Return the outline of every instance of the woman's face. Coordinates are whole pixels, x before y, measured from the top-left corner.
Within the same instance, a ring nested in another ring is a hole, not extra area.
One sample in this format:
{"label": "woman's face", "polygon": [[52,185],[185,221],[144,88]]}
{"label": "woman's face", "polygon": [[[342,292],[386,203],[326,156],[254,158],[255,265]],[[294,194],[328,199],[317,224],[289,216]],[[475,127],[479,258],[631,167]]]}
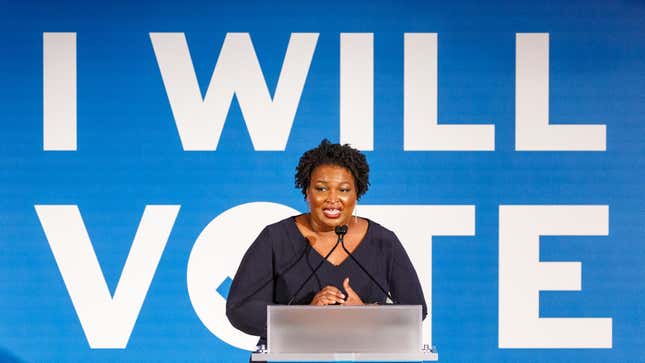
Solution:
{"label": "woman's face", "polygon": [[314,231],[329,231],[340,225],[349,224],[357,199],[354,177],[348,169],[337,165],[320,165],[313,170],[307,190],[306,197],[309,205],[312,227]]}

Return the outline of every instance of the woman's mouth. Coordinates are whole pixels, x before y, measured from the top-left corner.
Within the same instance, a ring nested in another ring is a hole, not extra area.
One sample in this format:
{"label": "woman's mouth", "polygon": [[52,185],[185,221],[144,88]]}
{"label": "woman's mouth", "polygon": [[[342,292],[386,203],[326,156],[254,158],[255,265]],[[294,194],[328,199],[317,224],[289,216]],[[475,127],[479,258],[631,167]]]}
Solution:
{"label": "woman's mouth", "polygon": [[341,214],[341,210],[340,209],[332,208],[326,208],[322,210],[325,217],[333,219],[340,217]]}

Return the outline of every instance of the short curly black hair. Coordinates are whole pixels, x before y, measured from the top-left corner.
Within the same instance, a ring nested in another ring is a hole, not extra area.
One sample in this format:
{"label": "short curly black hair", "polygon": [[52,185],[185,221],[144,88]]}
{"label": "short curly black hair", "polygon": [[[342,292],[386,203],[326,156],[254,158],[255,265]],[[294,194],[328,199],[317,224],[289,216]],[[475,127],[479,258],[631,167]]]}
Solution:
{"label": "short curly black hair", "polygon": [[300,189],[306,198],[306,191],[310,184],[311,175],[315,168],[321,165],[335,165],[343,167],[350,171],[354,177],[357,199],[364,195],[369,186],[369,167],[365,155],[356,149],[352,148],[349,144],[334,144],[324,138],[317,147],[307,151],[302,155],[296,168],[295,181],[295,187]]}

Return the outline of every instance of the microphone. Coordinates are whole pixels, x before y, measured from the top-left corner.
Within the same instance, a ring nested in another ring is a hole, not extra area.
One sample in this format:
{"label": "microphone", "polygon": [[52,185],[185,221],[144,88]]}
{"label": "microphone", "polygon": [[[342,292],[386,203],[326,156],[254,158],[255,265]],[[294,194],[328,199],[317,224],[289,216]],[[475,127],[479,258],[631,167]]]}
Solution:
{"label": "microphone", "polygon": [[383,288],[380,284],[360,263],[352,254],[346,247],[343,240],[344,235],[347,233],[348,228],[347,224],[342,226],[335,227],[335,231],[339,237],[339,241],[343,249],[348,255],[359,267],[378,287],[395,305],[399,303],[392,297],[390,293]]}
{"label": "microphone", "polygon": [[338,236],[337,242],[331,250],[325,256],[299,287],[289,300],[287,305],[291,305],[299,293],[309,280],[314,276],[316,272],[328,258],[338,246],[342,241],[348,229],[347,224],[342,226],[336,226],[335,231]]}
{"label": "microphone", "polygon": [[338,236],[339,239],[342,243],[345,234],[346,234],[348,230],[348,226],[347,225],[344,225],[340,226],[336,226],[335,228],[335,232]]}

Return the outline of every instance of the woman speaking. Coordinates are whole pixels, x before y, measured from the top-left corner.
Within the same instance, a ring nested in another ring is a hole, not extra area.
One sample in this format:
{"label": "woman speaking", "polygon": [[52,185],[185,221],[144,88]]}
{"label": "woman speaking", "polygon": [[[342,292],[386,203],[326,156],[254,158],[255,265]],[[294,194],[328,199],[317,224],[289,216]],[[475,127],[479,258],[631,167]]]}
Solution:
{"label": "woman speaking", "polygon": [[[232,325],[245,333],[262,337],[259,344],[266,344],[266,305],[283,304],[316,305],[321,306],[338,304],[345,305],[385,304],[388,298],[400,304],[422,305],[424,319],[427,311],[423,294],[416,272],[399,240],[393,232],[372,221],[353,214],[357,201],[368,189],[369,167],[363,154],[347,145],[333,144],[324,139],[319,146],[304,153],[296,167],[295,186],[301,189],[309,208],[309,213],[294,216],[265,227],[244,256],[235,276],[228,296],[226,314]],[[338,248],[338,226],[347,226],[343,247]]]}

